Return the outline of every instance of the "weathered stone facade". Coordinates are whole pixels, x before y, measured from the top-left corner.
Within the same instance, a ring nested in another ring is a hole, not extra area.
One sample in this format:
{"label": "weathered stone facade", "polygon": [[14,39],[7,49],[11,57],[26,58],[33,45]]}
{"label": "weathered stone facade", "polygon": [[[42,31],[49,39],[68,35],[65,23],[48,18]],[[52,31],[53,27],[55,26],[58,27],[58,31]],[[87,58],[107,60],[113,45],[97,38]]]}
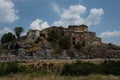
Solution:
{"label": "weathered stone facade", "polygon": [[84,43],[85,45],[86,46],[87,46],[93,43],[96,44],[101,43],[101,38],[96,37],[96,33],[94,32],[92,32],[88,31],[88,27],[85,25],[77,25],[79,26],[75,25],[71,25],[73,26],[69,26],[68,29],[65,30],[64,33],[65,36],[70,36],[71,38],[71,44],[75,45],[79,43]]}
{"label": "weathered stone facade", "polygon": [[40,38],[40,31],[38,30],[29,30],[28,34],[27,32],[27,37],[28,41],[35,41],[39,36]]}
{"label": "weathered stone facade", "polygon": [[[49,37],[48,36],[48,31],[51,30],[57,30],[64,31],[64,36],[70,36],[71,38],[71,44],[75,45],[79,43],[82,43],[80,44],[84,43],[86,47],[87,46],[91,44],[100,44],[101,42],[101,38],[99,38],[97,37],[95,32],[92,32],[88,31],[88,26],[81,24],[83,25],[72,25],[68,26],[68,28],[59,27],[53,26],[43,30],[42,32],[41,30],[41,33],[44,33],[45,34],[45,38]],[[39,36],[40,38],[40,32],[39,30],[29,30],[28,34],[27,32],[27,37],[28,41],[35,41]]]}
{"label": "weathered stone facade", "polygon": [[85,25],[72,25],[68,26],[68,28],[69,31],[80,32],[88,32],[88,27]]}

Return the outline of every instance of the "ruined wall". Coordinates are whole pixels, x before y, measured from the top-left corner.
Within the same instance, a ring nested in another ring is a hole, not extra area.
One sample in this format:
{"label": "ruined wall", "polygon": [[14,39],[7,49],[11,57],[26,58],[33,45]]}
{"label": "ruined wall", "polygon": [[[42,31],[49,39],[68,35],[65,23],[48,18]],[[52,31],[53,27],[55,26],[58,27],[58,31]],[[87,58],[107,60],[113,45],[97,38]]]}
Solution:
{"label": "ruined wall", "polygon": [[38,30],[29,30],[28,34],[27,32],[27,37],[28,41],[35,41],[39,36],[40,38],[40,31]]}
{"label": "ruined wall", "polygon": [[70,30],[72,30],[78,32],[87,32],[88,31],[88,27],[85,25],[71,25],[67,28]]}
{"label": "ruined wall", "polygon": [[73,32],[71,35],[71,43],[74,45],[78,43],[82,43],[84,40],[83,33],[81,32],[82,33],[78,32]]}
{"label": "ruined wall", "polygon": [[96,37],[96,33],[94,32],[73,32],[71,35],[71,42],[74,46],[75,45],[78,43],[84,43],[85,45],[86,46],[87,46],[93,43],[94,41],[101,42],[101,38]]}

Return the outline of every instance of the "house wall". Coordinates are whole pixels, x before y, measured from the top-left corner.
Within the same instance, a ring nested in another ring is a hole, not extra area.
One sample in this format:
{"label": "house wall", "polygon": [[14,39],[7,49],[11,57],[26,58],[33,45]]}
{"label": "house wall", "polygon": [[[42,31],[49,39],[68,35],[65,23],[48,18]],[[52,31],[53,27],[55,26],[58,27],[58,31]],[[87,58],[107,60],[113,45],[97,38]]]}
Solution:
{"label": "house wall", "polygon": [[40,31],[38,30],[29,30],[29,32],[27,34],[28,41],[35,41],[39,36],[40,38]]}
{"label": "house wall", "polygon": [[[70,34],[69,35],[71,38],[71,44],[76,45],[78,43],[84,43],[85,45],[86,46],[87,46],[93,43],[94,41],[101,42],[101,38],[96,37],[96,33],[94,32],[74,32],[70,33],[69,31]],[[68,34],[67,33],[67,35],[68,35]]]}
{"label": "house wall", "polygon": [[67,28],[70,30],[72,30],[78,32],[87,32],[88,31],[88,27],[85,25],[71,25]]}

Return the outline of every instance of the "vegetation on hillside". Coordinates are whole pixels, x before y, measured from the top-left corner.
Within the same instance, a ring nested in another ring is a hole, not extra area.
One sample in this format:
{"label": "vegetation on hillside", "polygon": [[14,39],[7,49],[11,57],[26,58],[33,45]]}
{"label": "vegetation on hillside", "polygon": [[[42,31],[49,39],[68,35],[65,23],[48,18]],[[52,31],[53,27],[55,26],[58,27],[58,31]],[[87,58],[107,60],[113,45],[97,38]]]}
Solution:
{"label": "vegetation on hillside", "polygon": [[18,39],[19,38],[20,38],[22,32],[24,32],[24,29],[21,27],[15,27],[14,32]]}
{"label": "vegetation on hillside", "polygon": [[48,38],[47,39],[50,43],[51,41],[51,44],[54,50],[53,49],[53,53],[57,55],[61,55],[62,51],[65,50],[69,50],[71,45],[71,41],[69,36],[62,36],[64,35],[62,30],[56,29],[52,29],[54,30],[49,30],[48,33]]}
{"label": "vegetation on hillside", "polygon": [[15,40],[15,35],[13,33],[9,32],[10,33],[5,33],[1,38],[1,43],[7,43],[12,41]]}
{"label": "vegetation on hillside", "polygon": [[22,73],[36,75],[42,75],[55,74],[59,75],[74,76],[84,76],[94,74],[108,75],[112,74],[110,75],[120,75],[120,61],[104,61],[103,63],[99,64],[99,65],[87,62],[76,61],[75,63],[67,64],[66,64],[63,66],[58,66],[54,64],[51,63],[49,64],[44,63],[40,65],[41,64],[31,65],[25,65],[21,64],[18,62],[14,62],[0,63],[0,76],[8,75],[11,74]]}

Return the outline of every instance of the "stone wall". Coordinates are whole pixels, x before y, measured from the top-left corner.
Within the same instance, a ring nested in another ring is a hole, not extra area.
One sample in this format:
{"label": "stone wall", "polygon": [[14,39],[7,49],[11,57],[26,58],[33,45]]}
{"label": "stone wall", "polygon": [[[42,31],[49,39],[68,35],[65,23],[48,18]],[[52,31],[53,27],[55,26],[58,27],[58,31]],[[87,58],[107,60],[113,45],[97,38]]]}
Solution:
{"label": "stone wall", "polygon": [[88,32],[90,31],[84,32],[79,31],[81,32],[77,31],[69,30],[69,29],[65,31],[64,34],[66,36],[70,36],[71,38],[71,44],[76,45],[78,43],[85,43],[85,46],[87,46],[91,44],[95,41],[98,43],[101,43],[101,38],[99,38],[97,37],[95,32]]}
{"label": "stone wall", "polygon": [[87,32],[88,31],[88,27],[85,25],[71,25],[67,27],[69,28],[67,29],[72,30],[78,32]]}
{"label": "stone wall", "polygon": [[40,31],[38,30],[29,30],[28,34],[27,32],[27,37],[28,41],[35,41],[39,36],[40,38]]}

